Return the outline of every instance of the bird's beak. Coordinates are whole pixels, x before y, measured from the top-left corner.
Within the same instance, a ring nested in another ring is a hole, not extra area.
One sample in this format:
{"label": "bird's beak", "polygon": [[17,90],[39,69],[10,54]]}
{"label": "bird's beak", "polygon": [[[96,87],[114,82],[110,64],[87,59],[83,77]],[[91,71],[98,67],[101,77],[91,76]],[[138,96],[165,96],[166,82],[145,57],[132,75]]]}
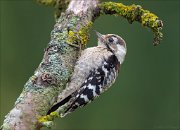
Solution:
{"label": "bird's beak", "polygon": [[95,31],[97,36],[99,37],[97,38],[102,38],[103,36],[103,35],[95,30],[93,31]]}
{"label": "bird's beak", "polygon": [[98,38],[98,41],[102,42],[100,43],[105,43],[105,35],[104,35],[100,33],[95,30],[93,31],[95,31]]}
{"label": "bird's beak", "polygon": [[107,48],[111,50],[109,46],[105,40],[105,36],[104,35],[100,33],[95,30],[93,31],[95,31],[97,36],[98,36],[98,41],[99,39],[100,43],[103,43]]}

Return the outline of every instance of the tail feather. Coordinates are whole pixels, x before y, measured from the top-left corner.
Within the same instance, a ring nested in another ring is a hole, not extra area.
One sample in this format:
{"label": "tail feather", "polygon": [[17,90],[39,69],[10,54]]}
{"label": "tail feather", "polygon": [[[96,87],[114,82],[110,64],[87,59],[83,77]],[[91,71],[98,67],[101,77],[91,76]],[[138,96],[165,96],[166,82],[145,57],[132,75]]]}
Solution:
{"label": "tail feather", "polygon": [[61,101],[51,107],[49,111],[47,112],[47,116],[48,115],[52,112],[56,111],[58,108],[66,103],[70,100],[72,96],[70,94],[69,96],[65,98]]}

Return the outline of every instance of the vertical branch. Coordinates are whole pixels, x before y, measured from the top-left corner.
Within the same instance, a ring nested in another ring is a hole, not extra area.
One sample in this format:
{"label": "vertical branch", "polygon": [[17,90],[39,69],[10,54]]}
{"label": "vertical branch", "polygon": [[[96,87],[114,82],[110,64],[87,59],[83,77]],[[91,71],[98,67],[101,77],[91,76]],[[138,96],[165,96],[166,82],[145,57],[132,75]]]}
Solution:
{"label": "vertical branch", "polygon": [[69,77],[73,70],[74,65],[77,59],[79,52],[78,46],[86,45],[88,38],[88,31],[92,21],[93,17],[93,12],[97,5],[97,0],[73,0],[69,2],[69,6],[65,13],[62,13],[60,17],[58,18],[54,28],[51,33],[51,41],[49,42],[44,54],[42,61],[32,77],[26,83],[22,92],[16,102],[13,109],[9,112],[5,118],[4,122],[1,129],[5,130],[7,129],[26,130],[35,129],[39,129],[43,126],[38,122],[38,118],[46,114],[50,107],[56,100],[57,95],[64,89]]}

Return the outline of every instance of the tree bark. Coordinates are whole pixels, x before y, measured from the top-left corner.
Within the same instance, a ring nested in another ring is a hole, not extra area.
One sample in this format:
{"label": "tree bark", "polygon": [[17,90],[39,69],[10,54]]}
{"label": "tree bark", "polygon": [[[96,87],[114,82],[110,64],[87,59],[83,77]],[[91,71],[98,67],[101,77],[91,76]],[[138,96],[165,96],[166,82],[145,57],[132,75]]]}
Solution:
{"label": "tree bark", "polygon": [[[88,39],[88,30],[89,25],[94,17],[92,13],[98,4],[97,0],[71,0],[67,9],[65,13],[62,13],[60,17],[58,18],[54,28],[51,33],[51,41],[49,42],[44,54],[42,61],[32,77],[27,81],[21,94],[17,100],[15,104],[13,109],[9,112],[5,118],[2,128],[4,130],[10,129],[13,130],[25,130],[40,129],[41,125],[38,121],[38,118],[46,114],[50,107],[56,100],[57,95],[65,88],[66,83],[72,72],[76,61],[80,51],[80,49],[74,45],[81,46],[85,45]],[[71,34],[74,33],[73,37]]]}

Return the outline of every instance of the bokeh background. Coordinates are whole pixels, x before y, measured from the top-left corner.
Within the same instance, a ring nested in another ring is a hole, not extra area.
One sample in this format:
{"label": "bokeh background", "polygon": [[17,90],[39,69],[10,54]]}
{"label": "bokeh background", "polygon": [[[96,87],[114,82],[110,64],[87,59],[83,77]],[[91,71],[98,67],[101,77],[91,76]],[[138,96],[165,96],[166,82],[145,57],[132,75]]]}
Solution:
{"label": "bokeh background", "polygon": [[[105,34],[108,33],[114,33],[123,37],[127,41],[128,52],[124,63],[121,68],[120,74],[116,82],[111,89],[105,93],[99,98],[84,108],[76,110],[75,112],[62,119],[57,119],[54,129],[139,129],[147,129],[176,130],[180,129],[179,120],[180,115],[179,100],[180,91],[179,93],[180,82],[179,71],[180,63],[179,65],[180,23],[180,0],[153,0],[149,1],[119,0],[119,2],[122,2],[127,5],[134,4],[140,4],[144,9],[148,9],[158,15],[164,22],[164,27],[163,31],[164,35],[163,41],[156,47],[152,46],[153,33],[149,29],[142,27],[139,23],[135,22],[132,25],[127,22],[127,20],[121,17],[107,16],[102,16],[96,20],[91,31],[90,41],[88,46],[95,46],[97,42],[93,29]],[[0,124],[2,124],[4,117],[11,109],[14,103],[21,92],[25,83],[32,74],[41,61],[43,55],[43,51],[50,39],[50,32],[53,28],[54,22],[53,11],[55,10],[51,7],[46,7],[38,4],[34,1],[28,0],[1,0],[0,5],[0,58],[0,85],[1,89],[0,98],[0,111],[1,119]]]}

